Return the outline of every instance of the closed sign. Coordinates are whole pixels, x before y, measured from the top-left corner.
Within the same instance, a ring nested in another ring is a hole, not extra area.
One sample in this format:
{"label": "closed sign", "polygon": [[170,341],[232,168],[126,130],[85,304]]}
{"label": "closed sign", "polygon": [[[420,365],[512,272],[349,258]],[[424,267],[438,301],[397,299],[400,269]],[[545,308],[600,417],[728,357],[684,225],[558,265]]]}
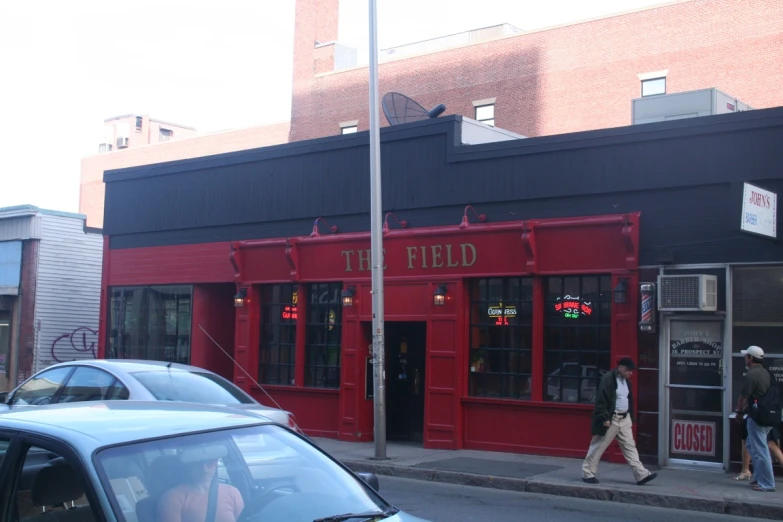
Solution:
{"label": "closed sign", "polygon": [[677,453],[694,455],[715,456],[715,423],[698,421],[672,420],[672,440],[671,449],[672,453]]}

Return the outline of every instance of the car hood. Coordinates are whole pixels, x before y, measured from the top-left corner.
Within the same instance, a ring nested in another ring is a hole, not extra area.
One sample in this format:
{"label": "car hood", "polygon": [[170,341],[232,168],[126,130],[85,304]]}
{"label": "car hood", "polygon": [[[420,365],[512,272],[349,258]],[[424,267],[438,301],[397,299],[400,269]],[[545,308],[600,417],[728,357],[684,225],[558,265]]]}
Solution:
{"label": "car hood", "polygon": [[384,522],[430,522],[430,521],[416,517],[410,514],[401,511],[393,516],[382,520]]}

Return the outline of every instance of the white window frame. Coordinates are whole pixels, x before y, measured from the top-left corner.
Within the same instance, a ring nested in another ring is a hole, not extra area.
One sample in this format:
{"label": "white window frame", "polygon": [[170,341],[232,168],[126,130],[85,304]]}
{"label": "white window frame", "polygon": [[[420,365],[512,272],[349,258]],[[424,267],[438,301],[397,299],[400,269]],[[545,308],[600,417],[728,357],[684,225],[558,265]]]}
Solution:
{"label": "white window frame", "polygon": [[346,134],[350,134],[358,132],[358,120],[353,120],[349,121],[339,122],[340,134],[344,135]]}
{"label": "white window frame", "polygon": [[[496,97],[478,100],[474,100],[472,103],[474,107],[474,116],[475,120],[486,124],[493,127],[495,126],[495,115]],[[492,107],[492,118],[479,118],[479,110],[486,107]]]}

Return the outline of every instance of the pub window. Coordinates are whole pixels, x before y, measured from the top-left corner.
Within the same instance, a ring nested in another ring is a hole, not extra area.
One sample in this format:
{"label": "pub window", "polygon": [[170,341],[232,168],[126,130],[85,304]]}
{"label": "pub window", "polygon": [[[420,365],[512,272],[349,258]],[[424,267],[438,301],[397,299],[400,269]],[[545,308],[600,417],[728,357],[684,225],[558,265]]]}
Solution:
{"label": "pub window", "polygon": [[607,276],[570,276],[566,277],[550,277],[545,279],[545,321],[544,360],[545,372],[543,398],[548,401],[579,403],[594,403],[598,382],[601,376],[611,369],[610,355],[611,343],[611,306],[612,298],[611,278]]}
{"label": "pub window", "polygon": [[259,373],[260,382],[265,384],[280,385],[294,385],[295,369],[296,331],[298,294],[296,284],[277,284],[261,286],[262,316],[260,342]]}
{"label": "pub window", "polygon": [[308,286],[307,318],[305,376],[305,386],[329,388],[338,388],[340,384],[340,364],[342,312],[341,292],[342,288],[342,283],[316,283]]}
{"label": "pub window", "polygon": [[746,371],[743,357],[740,352],[750,346],[755,345],[761,347],[765,353],[763,366],[772,372],[779,382],[783,382],[783,313],[783,267],[738,267],[733,269],[732,288],[732,408],[736,405]]}
{"label": "pub window", "polygon": [[190,360],[192,297],[192,286],[145,286],[141,287],[113,287],[110,291],[109,324],[107,350],[107,358],[154,360],[167,361],[188,364]]}
{"label": "pub window", "polygon": [[470,284],[471,314],[470,341],[469,390],[471,396],[523,399],[530,400],[532,367],[532,324],[533,278],[514,278],[473,279]]}

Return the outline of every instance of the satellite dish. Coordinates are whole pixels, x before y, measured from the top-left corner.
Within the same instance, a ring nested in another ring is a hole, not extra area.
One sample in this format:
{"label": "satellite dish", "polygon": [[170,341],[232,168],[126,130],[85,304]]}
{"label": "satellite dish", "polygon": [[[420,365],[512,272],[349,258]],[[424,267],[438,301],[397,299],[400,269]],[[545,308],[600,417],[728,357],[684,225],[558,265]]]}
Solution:
{"label": "satellite dish", "polygon": [[390,125],[395,125],[436,118],[446,110],[445,105],[440,104],[428,111],[418,103],[405,95],[395,92],[389,92],[382,97],[382,105],[383,111]]}

